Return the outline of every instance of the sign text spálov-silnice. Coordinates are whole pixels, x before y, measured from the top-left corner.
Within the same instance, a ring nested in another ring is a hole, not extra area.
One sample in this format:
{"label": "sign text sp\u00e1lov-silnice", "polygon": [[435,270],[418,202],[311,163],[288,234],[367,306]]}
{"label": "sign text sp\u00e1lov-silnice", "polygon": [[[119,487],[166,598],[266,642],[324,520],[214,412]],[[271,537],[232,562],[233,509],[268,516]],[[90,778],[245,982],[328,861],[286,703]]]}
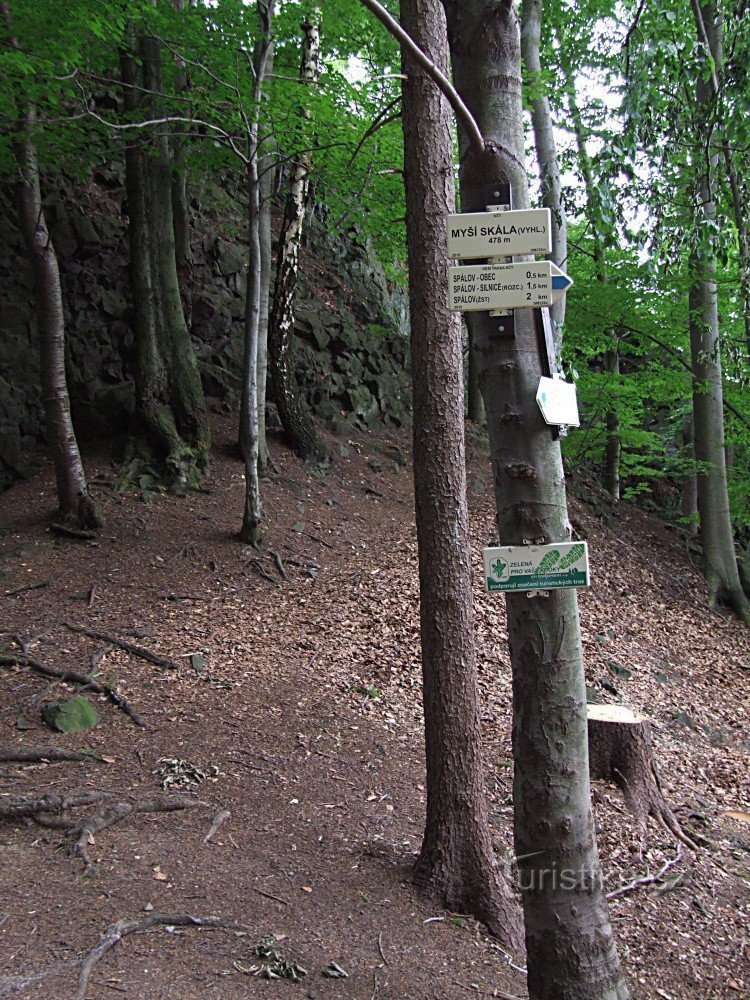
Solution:
{"label": "sign text sp\u00e1lov-silnice", "polygon": [[551,261],[538,262],[521,262],[510,264],[461,265],[448,268],[450,308],[459,311],[484,311],[527,307],[532,308],[548,306],[556,301],[574,282]]}
{"label": "sign text sp\u00e1lov-silnice", "polygon": [[457,259],[551,253],[551,216],[550,209],[539,209],[495,212],[454,214],[447,217],[447,234],[448,256]]}

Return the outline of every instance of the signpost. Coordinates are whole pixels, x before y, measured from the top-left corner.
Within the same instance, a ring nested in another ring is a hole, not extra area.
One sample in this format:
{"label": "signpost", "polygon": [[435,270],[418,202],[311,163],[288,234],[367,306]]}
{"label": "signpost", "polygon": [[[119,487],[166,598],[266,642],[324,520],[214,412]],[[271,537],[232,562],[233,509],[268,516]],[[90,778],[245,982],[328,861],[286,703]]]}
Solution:
{"label": "signpost", "polygon": [[487,592],[548,591],[553,589],[586,587],[590,584],[587,542],[571,542],[546,545],[528,545],[485,548],[483,552],[485,585]]}
{"label": "signpost", "polygon": [[551,211],[543,209],[457,214],[447,216],[447,229],[448,256],[457,259],[464,259],[533,254],[546,254],[552,251]]}
{"label": "signpost", "polygon": [[555,426],[580,426],[575,384],[566,382],[560,378],[541,377],[537,392],[536,399],[546,423]]}
{"label": "signpost", "polygon": [[448,267],[450,308],[461,312],[544,307],[554,303],[574,282],[553,263],[549,261],[537,262],[521,262],[506,264],[489,264]]}

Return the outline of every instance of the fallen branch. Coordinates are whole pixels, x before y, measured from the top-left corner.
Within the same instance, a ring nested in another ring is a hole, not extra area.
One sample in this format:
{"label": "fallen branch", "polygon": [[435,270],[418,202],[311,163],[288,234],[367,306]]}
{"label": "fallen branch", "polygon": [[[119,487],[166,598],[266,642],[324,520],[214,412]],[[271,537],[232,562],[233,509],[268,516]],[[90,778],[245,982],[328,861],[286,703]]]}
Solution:
{"label": "fallen branch", "polygon": [[77,987],[76,1000],[85,1000],[89,980],[95,967],[109,951],[125,937],[133,933],[144,931],[160,926],[175,926],[233,930],[247,933],[252,929],[247,925],[211,916],[203,917],[181,914],[159,914],[154,913],[142,918],[124,918],[110,925],[93,948],[82,961]]}
{"label": "fallen branch", "polygon": [[289,905],[288,901],[271,893],[255,887],[251,886],[251,890],[264,897],[277,902],[285,906]]}
{"label": "fallen branch", "polygon": [[210,843],[213,838],[224,823],[231,817],[231,813],[225,809],[218,812],[215,816],[208,832],[203,839],[203,843],[206,844]]}
{"label": "fallen branch", "polygon": [[82,634],[95,639],[106,642],[123,649],[133,655],[141,658],[155,665],[170,669],[178,669],[178,664],[145,648],[115,637],[66,622],[64,626],[74,633]]}
{"label": "fallen branch", "polygon": [[95,680],[91,676],[70,669],[50,667],[24,653],[19,655],[0,655],[0,665],[10,665],[27,666],[42,675],[64,681],[72,682],[88,688],[97,693],[105,695],[112,703],[130,717],[135,724],[146,729],[152,729],[125,698],[119,694],[113,687]]}
{"label": "fallen branch", "polygon": [[41,589],[48,587],[51,581],[45,581],[37,583],[24,585],[19,587],[5,592],[5,596],[15,596],[25,592]]}
{"label": "fallen branch", "polygon": [[72,854],[80,858],[84,863],[84,875],[91,874],[97,868],[88,853],[87,848],[92,845],[96,834],[135,813],[154,812],[171,812],[207,804],[198,800],[175,796],[130,803],[121,802],[108,806],[73,828],[72,835],[77,838],[71,850]]}
{"label": "fallen branch", "polygon": [[74,969],[80,965],[80,959],[67,962],[61,962],[45,970],[25,976],[10,976],[0,980],[0,997],[6,996],[42,982],[46,979],[69,969]]}
{"label": "fallen branch", "polygon": [[11,749],[0,748],[0,762],[10,762],[29,763],[94,761],[102,762],[103,758],[92,750],[75,751],[63,750],[55,747],[29,748],[19,747]]}
{"label": "fallen branch", "polygon": [[660,870],[655,875],[639,878],[608,893],[606,898],[610,900],[633,891],[646,885],[652,884],[662,879],[665,873],[671,868],[681,861],[683,855],[681,845],[678,845],[678,853],[674,858],[667,860]]}

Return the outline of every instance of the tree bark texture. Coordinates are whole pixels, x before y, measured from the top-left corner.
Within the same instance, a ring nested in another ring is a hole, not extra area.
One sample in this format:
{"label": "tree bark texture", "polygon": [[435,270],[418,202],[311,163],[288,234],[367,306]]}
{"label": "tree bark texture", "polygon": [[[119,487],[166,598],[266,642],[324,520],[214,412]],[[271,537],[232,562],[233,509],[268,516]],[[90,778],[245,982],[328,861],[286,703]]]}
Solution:
{"label": "tree bark texture", "polygon": [[[273,138],[270,132],[263,132],[259,140],[262,150],[259,157],[260,191],[259,226],[260,250],[260,309],[257,360],[259,446],[258,466],[261,475],[273,465],[266,439],[266,407],[268,360],[268,340],[272,254],[272,237],[271,216],[275,169],[272,148]],[[273,50],[268,57],[267,75],[272,71]]]}
{"label": "tree bark texture", "polygon": [[[414,410],[413,453],[420,582],[420,605],[427,783],[427,813],[425,833],[417,868],[418,876],[436,887],[449,908],[470,913],[482,920],[515,951],[522,947],[520,909],[499,875],[491,844],[483,773],[474,634],[471,558],[466,492],[462,340],[459,318],[448,310],[445,217],[455,210],[450,109],[433,83],[408,56],[404,56],[403,119]],[[401,25],[439,68],[446,70],[448,54],[444,13],[439,0],[401,0]]]}
{"label": "tree bark texture", "polygon": [[[72,420],[65,368],[65,327],[58,261],[47,225],[42,202],[39,169],[34,139],[35,113],[31,104],[25,103],[20,108],[17,137],[11,143],[18,170],[16,189],[16,202],[24,244],[32,264],[39,330],[41,391],[46,423],[46,431],[55,471],[60,522],[75,529],[97,529],[103,524],[100,514],[89,492]],[[9,47],[18,50],[19,44],[14,34],[10,7],[7,2],[1,2],[0,14],[7,30]]]}
{"label": "tree bark texture", "polygon": [[[712,242],[717,216],[714,187],[717,182],[718,152],[714,147],[708,154],[702,147],[696,151],[695,162],[698,170],[697,201],[704,235],[693,259],[694,280],[690,292],[690,332],[693,385],[694,448],[697,465],[697,486],[700,529],[709,602],[713,606],[721,599],[726,599],[745,623],[750,626],[750,603],[745,595],[739,578],[729,506],[724,429],[721,346],[716,275],[716,261]],[[697,128],[702,129],[713,113],[713,98],[711,82],[698,73],[696,84]],[[702,17],[715,57],[721,66],[721,38],[715,3],[701,6]]]}
{"label": "tree bark texture", "polygon": [[[304,458],[323,458],[327,456],[327,450],[317,433],[313,422],[302,401],[293,365],[294,296],[296,287],[312,157],[312,152],[302,152],[295,162],[291,174],[290,189],[286,204],[277,265],[273,306],[269,322],[268,343],[268,370],[273,395],[283,427],[294,449]],[[300,76],[302,84],[315,87],[319,78],[319,57],[320,39],[319,11],[315,9],[315,15],[301,25],[304,36]],[[310,118],[309,109],[303,109],[303,116]]]}
{"label": "tree bark texture", "polygon": [[257,547],[262,514],[259,479],[259,435],[260,415],[258,401],[258,360],[261,311],[262,260],[260,218],[261,188],[259,174],[259,124],[261,109],[261,98],[272,44],[271,29],[272,3],[259,2],[257,6],[261,25],[261,33],[254,54],[253,110],[248,133],[246,177],[248,213],[248,269],[245,308],[245,327],[240,438],[245,466],[245,504],[240,539]]}
{"label": "tree bark texture", "polygon": [[[524,904],[529,994],[535,1000],[621,1000],[629,995],[620,968],[601,879],[591,806],[588,767],[586,698],[577,599],[574,590],[558,590],[544,598],[508,593],[506,601],[513,683],[514,818],[516,852]],[[500,333],[501,320],[479,313],[474,347],[487,414],[500,540],[505,544],[566,541],[571,537],[559,443],[545,424],[534,400],[542,369],[533,310],[515,310],[515,338]],[[521,97],[519,23],[513,3],[491,0],[445,1],[454,73],[459,92],[478,122],[487,146],[481,155],[462,141],[460,179],[463,211],[480,211],[495,200],[499,181],[511,184],[516,209],[529,207],[528,183],[525,169]]]}
{"label": "tree bark texture", "polygon": [[[183,313],[175,253],[174,222],[172,210],[172,175],[168,133],[163,126],[157,126],[150,145],[138,137],[129,137],[126,146],[126,181],[128,197],[134,324],[136,340],[136,403],[138,422],[159,459],[164,462],[169,484],[179,488],[198,484],[208,470],[210,435],[204,398],[194,351]],[[133,38],[133,51],[122,56],[125,107],[132,115],[141,112],[143,105],[133,85],[158,91],[161,85],[160,48],[152,37]]]}
{"label": "tree bark texture", "polygon": [[698,505],[697,480],[695,468],[693,417],[691,413],[684,423],[682,430],[682,441],[684,458],[690,467],[684,476],[681,494],[681,511],[682,517],[688,520],[688,532],[695,537],[698,533]]}
{"label": "tree bark texture", "polygon": [[[523,0],[521,38],[522,52],[531,90],[531,116],[542,191],[542,205],[550,209],[552,222],[552,259],[561,269],[566,267],[568,255],[567,242],[567,219],[562,200],[562,184],[549,99],[544,90],[540,52],[542,24],[542,0]],[[561,354],[566,298],[563,294],[551,308],[551,316],[554,326],[553,334],[557,357]]]}

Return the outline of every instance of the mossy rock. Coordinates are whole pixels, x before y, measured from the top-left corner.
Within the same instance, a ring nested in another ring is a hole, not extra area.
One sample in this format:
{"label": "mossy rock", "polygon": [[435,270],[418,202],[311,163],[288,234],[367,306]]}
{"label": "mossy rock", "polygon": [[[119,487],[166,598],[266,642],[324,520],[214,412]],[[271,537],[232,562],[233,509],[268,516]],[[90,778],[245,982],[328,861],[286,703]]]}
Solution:
{"label": "mossy rock", "polygon": [[90,729],[99,722],[99,715],[91,703],[85,697],[75,696],[69,699],[60,699],[44,704],[41,709],[41,716],[46,725],[55,730],[66,733]]}

